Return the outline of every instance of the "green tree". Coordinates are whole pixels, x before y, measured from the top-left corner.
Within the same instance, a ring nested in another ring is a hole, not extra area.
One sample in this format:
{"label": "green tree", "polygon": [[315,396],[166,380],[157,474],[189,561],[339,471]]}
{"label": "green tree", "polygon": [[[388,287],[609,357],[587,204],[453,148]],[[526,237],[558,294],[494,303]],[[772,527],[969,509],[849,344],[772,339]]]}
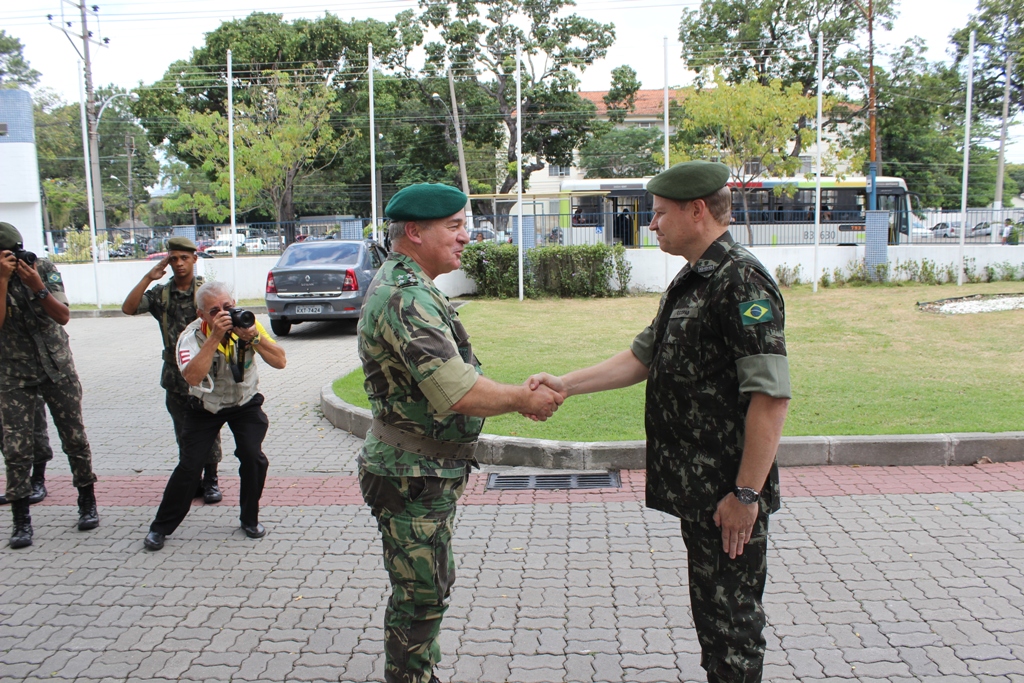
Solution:
{"label": "green tree", "polygon": [[[797,83],[806,88],[814,88],[816,83],[816,43],[819,32],[823,37],[826,77],[845,84],[853,76],[840,73],[840,67],[862,65],[866,49],[843,58],[837,54],[842,43],[857,43],[866,35],[867,23],[862,3],[851,1],[823,0],[702,0],[699,9],[683,11],[679,33],[683,56],[689,67],[701,73],[702,82],[712,80],[711,69],[728,82],[736,84],[754,79],[766,87],[776,80],[787,86]],[[876,28],[890,28],[895,15],[896,0],[873,0]]]}
{"label": "green tree", "polygon": [[785,177],[794,175],[802,165],[799,157],[789,154],[787,149],[798,136],[806,143],[810,141],[813,132],[798,126],[799,119],[814,115],[817,102],[804,96],[802,84],[795,83],[785,87],[778,79],[764,86],[754,79],[733,85],[720,78],[715,81],[715,87],[698,91],[686,99],[682,126],[690,135],[677,137],[676,149],[683,158],[717,158],[730,167],[732,177],[742,191],[743,205],[749,241],[753,244],[753,236],[749,221],[748,194],[753,183],[763,177]]}
{"label": "green tree", "polygon": [[[574,14],[561,14],[564,8],[576,4],[570,0],[479,0],[475,3],[456,0],[419,0],[422,13],[420,20],[426,29],[437,32],[440,40],[426,44],[427,60],[425,70],[428,75],[440,73],[445,63],[455,65],[458,78],[475,82],[495,103],[497,114],[507,131],[506,174],[498,189],[498,193],[509,193],[516,185],[516,149],[517,127],[522,124],[523,151],[522,172],[525,185],[532,173],[545,168],[546,164],[571,165],[574,151],[584,143],[593,125],[595,108],[576,93],[579,81],[575,71],[583,71],[597,59],[604,57],[614,40],[614,25],[597,22]],[[521,43],[524,62],[522,75],[523,121],[516,120],[515,49]]]}
{"label": "green tree", "polygon": [[[904,177],[910,190],[920,195],[923,205],[933,207],[959,207],[961,202],[963,144],[966,86],[965,77],[955,65],[927,61],[924,42],[917,38],[893,54],[889,68],[878,71],[878,131],[884,174]],[[994,197],[995,154],[978,142],[991,136],[991,127],[982,119],[983,113],[975,110],[972,131],[971,165],[967,199],[971,206],[986,206]],[[865,145],[867,132],[861,131],[858,144]]]}
{"label": "green tree", "polygon": [[[335,93],[313,78],[293,77],[281,72],[268,72],[263,83],[249,87],[245,104],[239,104],[235,113],[235,131],[236,202],[240,213],[259,207],[269,212],[276,221],[294,221],[293,193],[296,182],[317,173],[347,140],[337,135],[329,123]],[[216,196],[223,202],[229,194],[229,160],[227,120],[218,112],[207,113],[184,111],[179,116],[183,128],[191,134],[180,146],[192,159],[201,160],[203,172],[215,178]],[[289,243],[294,237],[293,226],[287,235]]]}
{"label": "green tree", "polygon": [[627,65],[623,65],[612,70],[612,76],[611,87],[603,98],[605,103],[609,121],[614,124],[622,124],[625,120],[626,116],[635,109],[635,97],[641,86],[636,71]]}
{"label": "green tree", "polygon": [[31,68],[28,61],[23,58],[23,46],[19,39],[0,29],[0,88],[32,87],[38,83],[40,76],[39,72]]}
{"label": "green tree", "polygon": [[[966,61],[970,32],[976,30],[975,81],[974,86],[975,106],[980,106],[988,117],[1001,118],[1004,87],[1008,77],[1010,81],[1010,116],[1024,108],[1024,60],[1021,56],[1024,51],[1024,0],[978,0],[977,11],[971,15],[967,26],[953,33],[951,37],[957,65],[961,65]],[[1011,59],[1010,68],[1007,72],[1006,63],[1008,55]]]}
{"label": "green tree", "polygon": [[663,138],[660,130],[653,128],[610,128],[592,138],[580,149],[580,165],[585,168],[587,178],[635,178],[657,174],[662,165],[658,150]]}
{"label": "green tree", "polygon": [[175,189],[174,193],[162,199],[159,209],[162,213],[172,216],[186,215],[193,225],[198,225],[200,217],[207,221],[218,223],[224,221],[230,214],[229,204],[217,197],[219,188],[200,170],[193,169],[177,159],[170,159],[165,167],[163,181]]}

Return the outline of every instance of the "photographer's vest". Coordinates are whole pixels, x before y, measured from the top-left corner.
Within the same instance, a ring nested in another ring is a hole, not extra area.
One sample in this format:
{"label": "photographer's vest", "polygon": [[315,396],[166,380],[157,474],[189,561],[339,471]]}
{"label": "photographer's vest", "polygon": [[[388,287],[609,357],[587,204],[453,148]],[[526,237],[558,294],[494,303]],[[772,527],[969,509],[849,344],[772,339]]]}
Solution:
{"label": "photographer's vest", "polygon": [[[258,391],[258,373],[255,359],[256,353],[249,344],[244,345],[243,370],[241,381],[236,381],[230,365],[238,363],[235,355],[240,347],[235,336],[231,335],[229,341],[220,345],[214,356],[210,370],[199,386],[190,386],[188,394],[202,401],[203,408],[214,414],[225,408],[240,406],[250,401]],[[178,341],[177,349],[179,370],[183,367],[182,354],[187,351],[191,356],[184,364],[190,362],[202,347],[208,336],[202,332],[203,320],[197,319],[186,327]]]}

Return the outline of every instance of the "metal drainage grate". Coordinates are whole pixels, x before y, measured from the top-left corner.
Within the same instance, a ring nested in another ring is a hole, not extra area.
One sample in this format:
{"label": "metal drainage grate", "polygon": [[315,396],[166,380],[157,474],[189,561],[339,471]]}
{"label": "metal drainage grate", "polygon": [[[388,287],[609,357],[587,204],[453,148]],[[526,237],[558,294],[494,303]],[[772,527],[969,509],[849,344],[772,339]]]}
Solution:
{"label": "metal drainage grate", "polygon": [[490,490],[551,490],[584,489],[621,488],[621,481],[618,471],[606,473],[522,475],[490,473],[488,477],[486,488]]}

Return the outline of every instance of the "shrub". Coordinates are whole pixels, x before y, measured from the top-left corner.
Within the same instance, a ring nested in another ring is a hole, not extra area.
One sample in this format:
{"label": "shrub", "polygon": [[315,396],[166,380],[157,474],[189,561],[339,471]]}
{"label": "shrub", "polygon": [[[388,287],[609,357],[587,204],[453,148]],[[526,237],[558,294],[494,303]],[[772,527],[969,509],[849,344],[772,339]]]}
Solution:
{"label": "shrub", "polygon": [[[476,282],[479,295],[501,298],[518,298],[518,246],[511,244],[497,244],[490,242],[468,244],[463,251],[461,269]],[[530,292],[531,278],[529,268],[529,259],[524,260],[524,291]]]}
{"label": "shrub", "polygon": [[775,272],[775,278],[779,286],[787,288],[801,283],[800,276],[801,267],[798,263],[795,267],[790,267],[784,263],[776,267]]}
{"label": "shrub", "polygon": [[[613,247],[604,244],[571,246],[548,246],[531,249],[529,253],[536,289],[542,294],[566,298],[579,297],[605,297],[624,293],[628,290],[629,273],[626,269],[625,250],[620,244]],[[613,277],[617,286],[613,290],[612,283]]]}

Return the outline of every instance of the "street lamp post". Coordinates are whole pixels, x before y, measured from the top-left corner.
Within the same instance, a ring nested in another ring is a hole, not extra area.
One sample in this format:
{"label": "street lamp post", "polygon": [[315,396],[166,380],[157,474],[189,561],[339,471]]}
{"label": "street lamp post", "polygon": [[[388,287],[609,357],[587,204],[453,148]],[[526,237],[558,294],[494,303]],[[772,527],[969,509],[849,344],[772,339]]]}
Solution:
{"label": "street lamp post", "polygon": [[[432,99],[442,104],[454,122],[455,133],[460,171],[463,192],[468,196],[470,195],[465,159],[464,150],[453,78],[451,69],[449,67],[448,72],[448,77],[450,89],[450,95],[452,102],[452,108],[450,109],[438,93],[432,93]],[[467,198],[466,210],[468,222],[472,220],[472,213],[471,204]]]}

